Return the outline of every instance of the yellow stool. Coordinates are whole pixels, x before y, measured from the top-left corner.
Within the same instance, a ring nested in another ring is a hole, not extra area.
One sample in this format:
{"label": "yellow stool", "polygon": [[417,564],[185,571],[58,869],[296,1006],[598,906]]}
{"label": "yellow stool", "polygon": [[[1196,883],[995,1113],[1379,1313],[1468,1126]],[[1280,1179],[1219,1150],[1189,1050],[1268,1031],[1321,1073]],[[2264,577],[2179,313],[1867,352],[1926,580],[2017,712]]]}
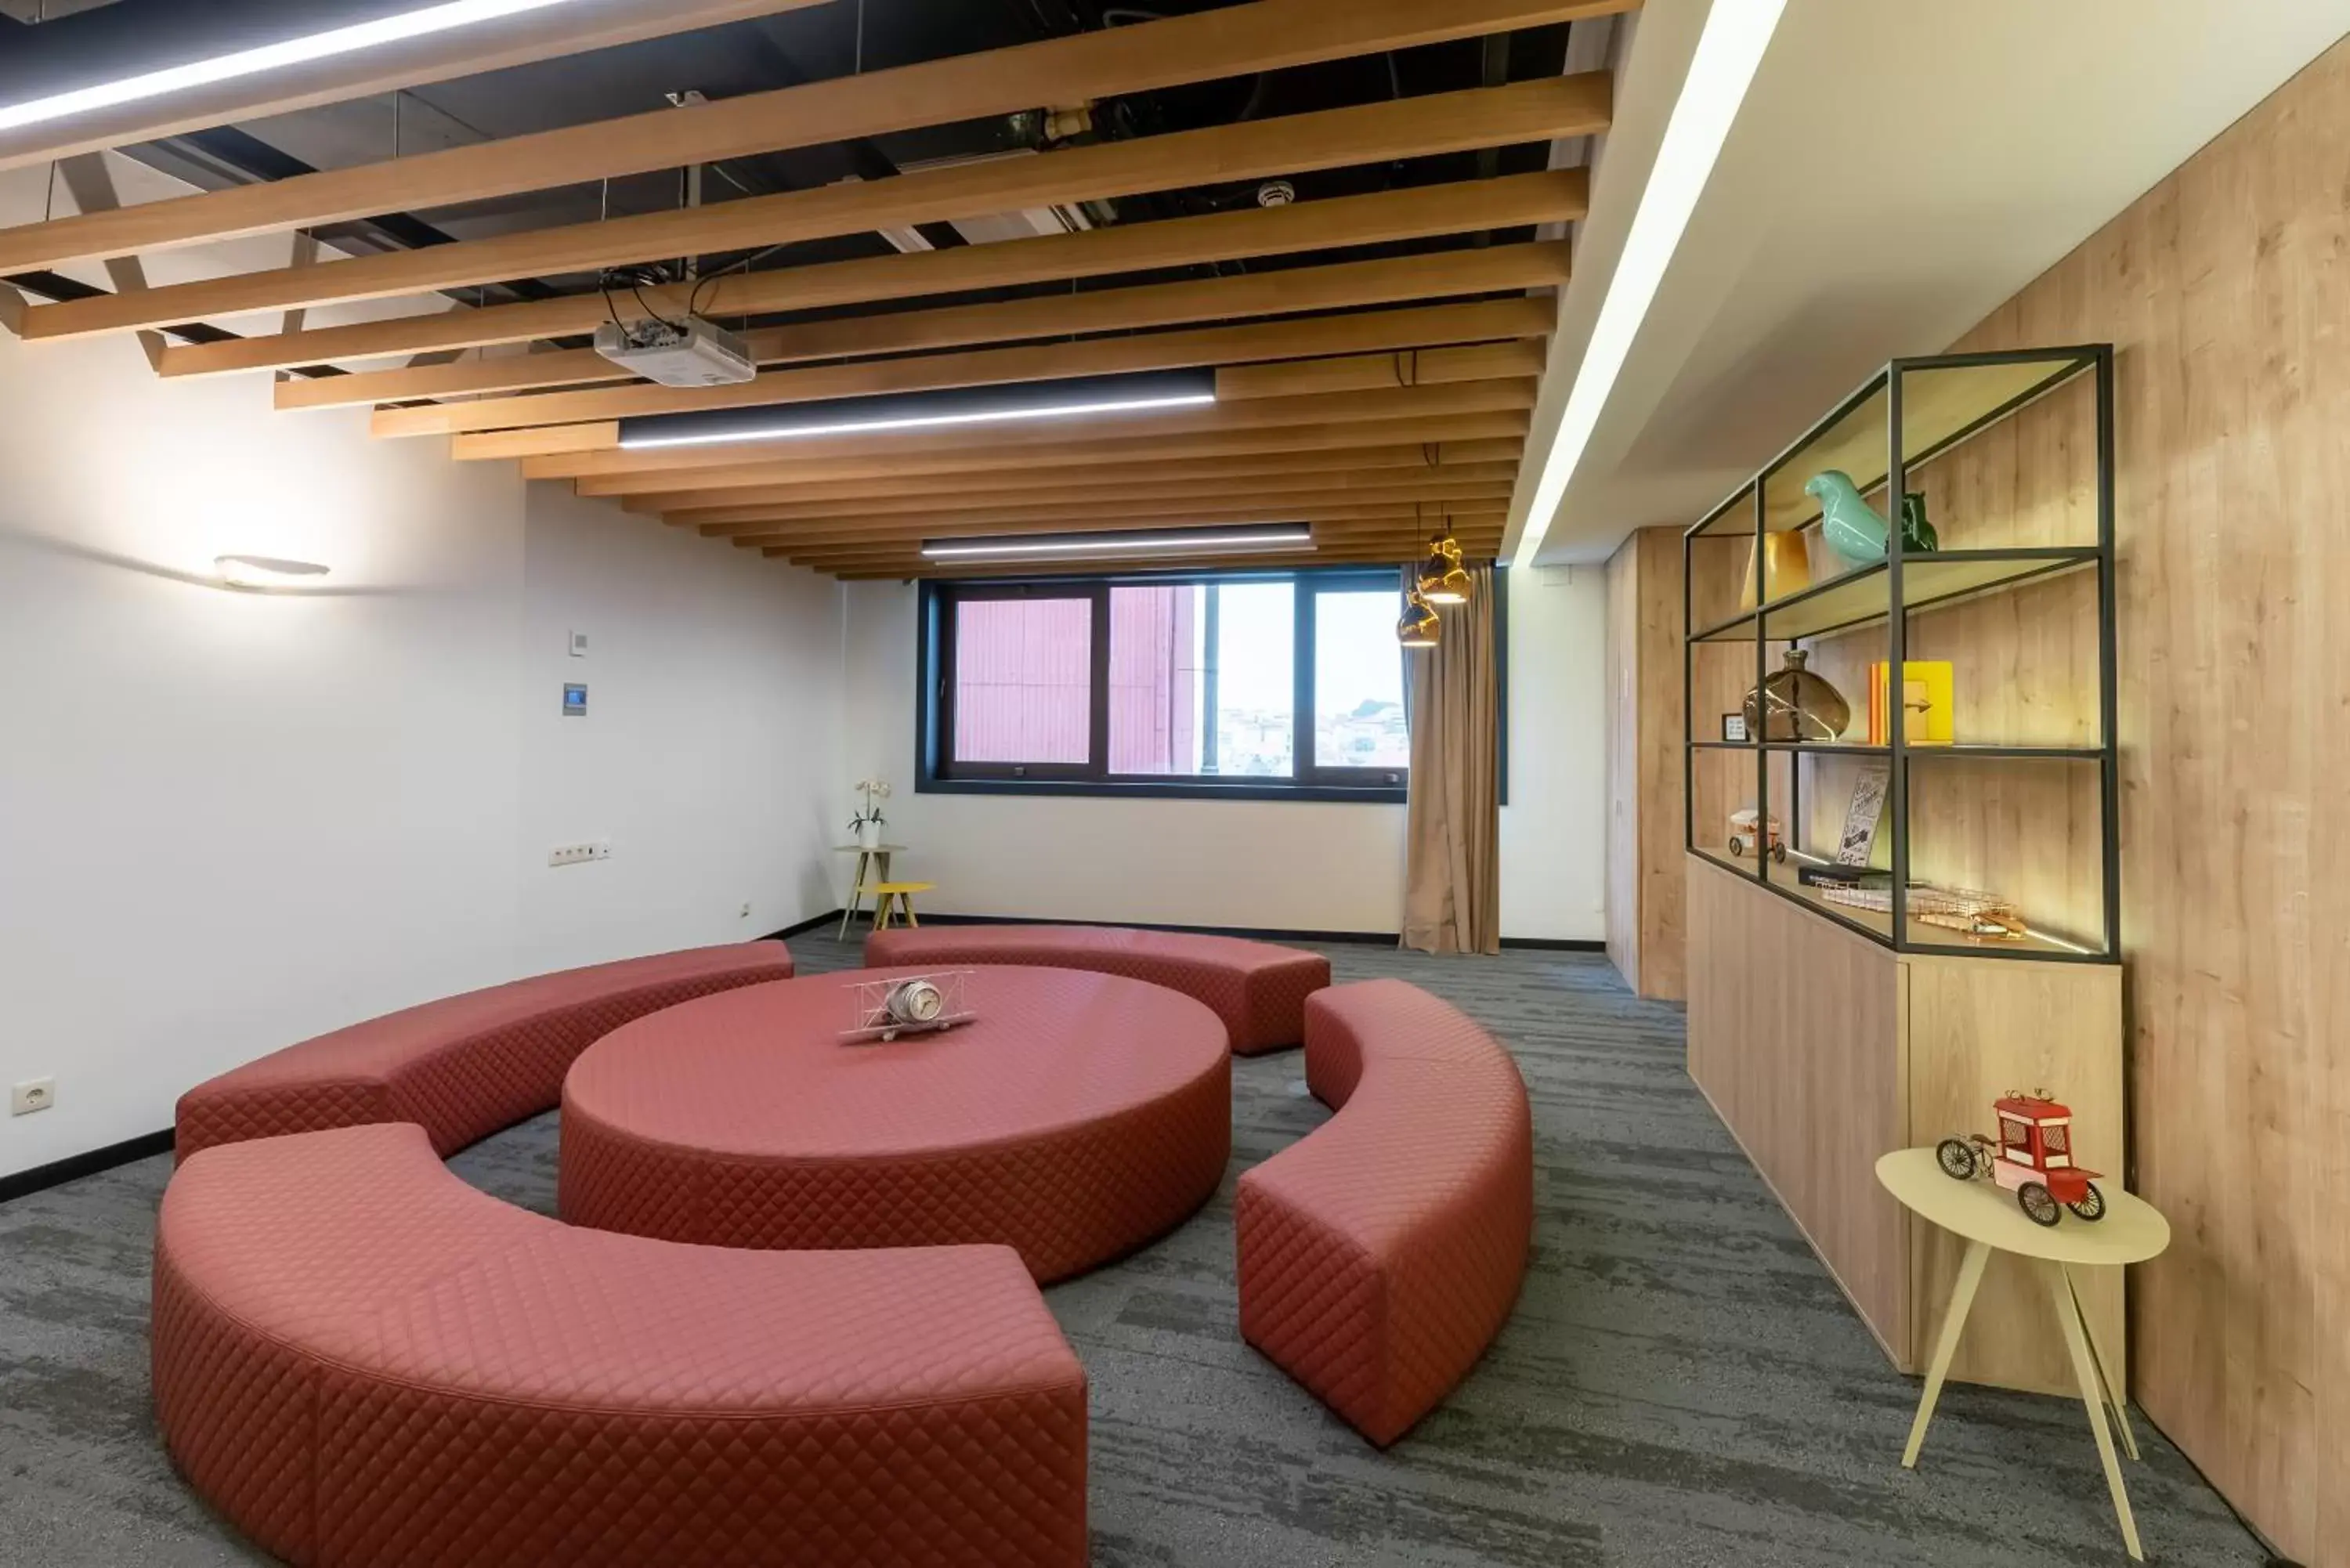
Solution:
{"label": "yellow stool", "polygon": [[933,890],[936,884],[927,882],[904,881],[870,884],[860,892],[876,899],[872,930],[887,929],[891,922],[892,899],[908,927],[919,928],[920,922],[911,902],[910,894]]}

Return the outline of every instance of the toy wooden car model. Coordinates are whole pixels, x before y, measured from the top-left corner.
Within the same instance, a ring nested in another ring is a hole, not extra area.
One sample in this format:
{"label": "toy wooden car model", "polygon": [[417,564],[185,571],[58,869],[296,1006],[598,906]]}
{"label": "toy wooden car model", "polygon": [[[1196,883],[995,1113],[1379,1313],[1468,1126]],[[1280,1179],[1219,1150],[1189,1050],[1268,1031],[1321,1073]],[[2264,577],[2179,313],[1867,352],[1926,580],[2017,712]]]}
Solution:
{"label": "toy wooden car model", "polygon": [[1743,857],[1751,845],[1783,863],[1787,858],[1780,822],[1775,816],[1771,817],[1762,834],[1757,832],[1758,812],[1752,807],[1732,814],[1730,819],[1731,835],[1727,842],[1728,852],[1734,857]]}
{"label": "toy wooden car model", "polygon": [[2041,1093],[2031,1096],[2013,1092],[1993,1102],[2000,1135],[1996,1142],[1981,1135],[1943,1139],[1937,1147],[1938,1162],[1946,1174],[1959,1180],[1986,1176],[2014,1193],[2025,1216],[2042,1226],[2056,1226],[2065,1208],[2085,1221],[2102,1219],[2106,1204],[2094,1179],[2101,1174],[2075,1165],[2070,1147],[2071,1110]]}

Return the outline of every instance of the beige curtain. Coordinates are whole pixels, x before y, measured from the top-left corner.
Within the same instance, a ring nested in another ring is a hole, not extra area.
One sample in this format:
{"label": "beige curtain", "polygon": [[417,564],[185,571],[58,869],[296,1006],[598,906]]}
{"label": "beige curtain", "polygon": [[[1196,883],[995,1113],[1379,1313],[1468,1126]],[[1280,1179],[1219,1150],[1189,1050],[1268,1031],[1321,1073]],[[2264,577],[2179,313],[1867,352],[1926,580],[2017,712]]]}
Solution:
{"label": "beige curtain", "polygon": [[1498,953],[1498,688],[1492,567],[1471,567],[1474,586],[1466,604],[1440,607],[1441,628],[1436,648],[1406,651],[1410,760],[1408,791],[1408,837],[1402,946],[1435,953]]}

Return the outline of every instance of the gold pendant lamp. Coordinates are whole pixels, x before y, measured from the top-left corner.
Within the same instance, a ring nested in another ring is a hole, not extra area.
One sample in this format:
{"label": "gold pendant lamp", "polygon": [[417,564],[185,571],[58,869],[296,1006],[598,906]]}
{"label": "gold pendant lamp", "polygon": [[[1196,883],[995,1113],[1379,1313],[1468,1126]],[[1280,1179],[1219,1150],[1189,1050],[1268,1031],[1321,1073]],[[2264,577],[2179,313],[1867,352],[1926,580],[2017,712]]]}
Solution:
{"label": "gold pendant lamp", "polygon": [[1450,534],[1432,541],[1418,575],[1418,593],[1431,605],[1451,605],[1467,602],[1472,582],[1463,565],[1461,546]]}

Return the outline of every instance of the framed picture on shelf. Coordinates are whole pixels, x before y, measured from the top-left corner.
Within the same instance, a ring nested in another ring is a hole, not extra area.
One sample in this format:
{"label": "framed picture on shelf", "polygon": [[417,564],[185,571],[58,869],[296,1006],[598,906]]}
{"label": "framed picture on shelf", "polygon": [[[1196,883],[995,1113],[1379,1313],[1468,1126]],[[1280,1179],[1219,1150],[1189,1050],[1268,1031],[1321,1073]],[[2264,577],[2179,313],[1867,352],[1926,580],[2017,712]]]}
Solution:
{"label": "framed picture on shelf", "polygon": [[1869,864],[1879,821],[1882,815],[1889,777],[1889,763],[1873,761],[1863,767],[1858,774],[1835,862],[1841,867],[1865,867]]}
{"label": "framed picture on shelf", "polygon": [[1721,718],[1721,739],[1727,742],[1743,743],[1748,742],[1749,736],[1745,716],[1742,713],[1724,713]]}

